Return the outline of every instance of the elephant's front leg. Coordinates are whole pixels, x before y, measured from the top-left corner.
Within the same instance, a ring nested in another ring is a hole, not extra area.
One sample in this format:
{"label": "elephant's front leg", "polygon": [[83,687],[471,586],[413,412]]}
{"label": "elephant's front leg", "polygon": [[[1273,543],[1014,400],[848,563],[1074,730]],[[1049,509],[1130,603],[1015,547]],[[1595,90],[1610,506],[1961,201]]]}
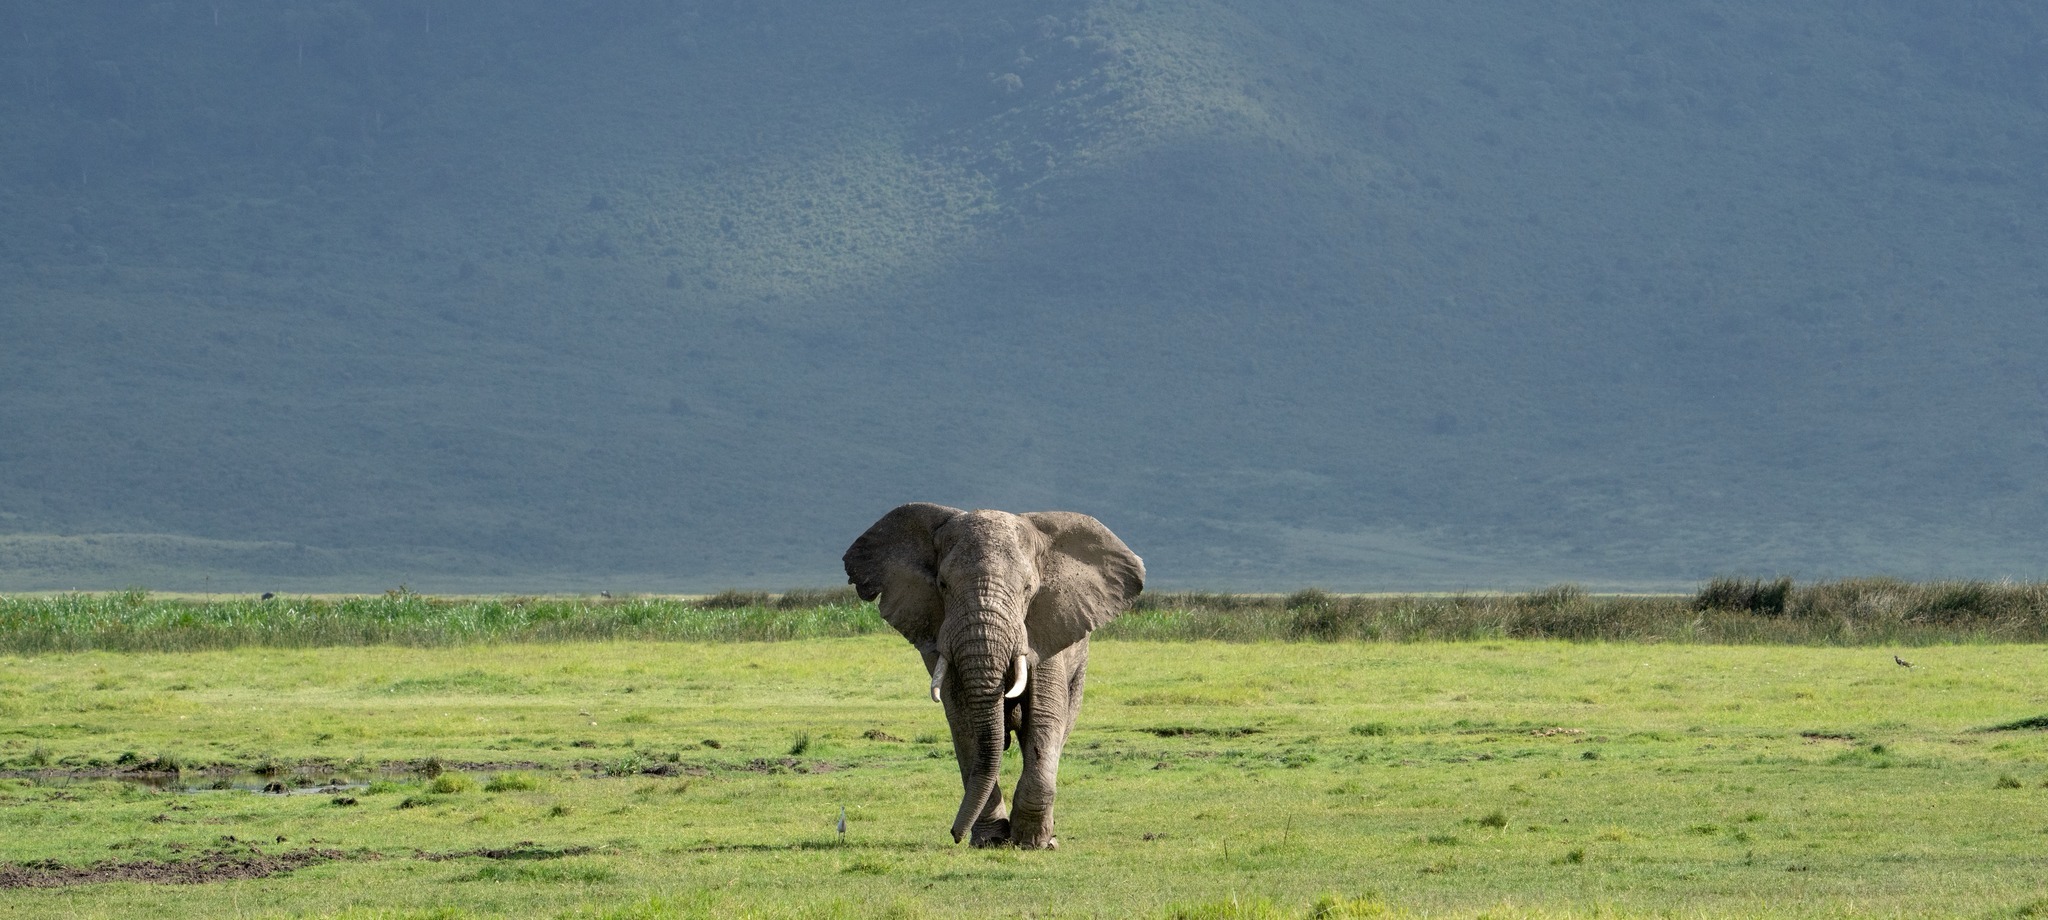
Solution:
{"label": "elephant's front leg", "polygon": [[1053,813],[1058,767],[1063,747],[1079,712],[1086,659],[1085,640],[1040,663],[1032,676],[1023,730],[1019,732],[1023,770],[1014,797],[1010,826],[1010,842],[1024,849],[1056,848]]}
{"label": "elephant's front leg", "polygon": [[[957,683],[950,683],[942,689],[942,701],[947,718],[964,790],[971,786],[973,765],[977,759],[971,720],[959,701],[960,695]],[[1007,815],[1001,785],[997,783],[982,810],[971,825],[969,841],[972,846],[983,847],[1002,845],[1009,841],[1011,823]]]}

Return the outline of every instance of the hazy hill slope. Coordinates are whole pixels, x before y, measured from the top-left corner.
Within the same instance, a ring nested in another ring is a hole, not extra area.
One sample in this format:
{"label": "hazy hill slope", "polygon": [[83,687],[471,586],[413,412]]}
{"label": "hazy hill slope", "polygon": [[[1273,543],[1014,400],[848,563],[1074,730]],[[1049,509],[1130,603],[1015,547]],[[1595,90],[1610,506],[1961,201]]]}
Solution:
{"label": "hazy hill slope", "polygon": [[1159,584],[1221,587],[1494,585],[1558,579],[1671,583],[1727,569],[2036,576],[2043,494],[2044,176],[2048,176],[2048,28],[2027,4],[1577,4],[1542,10],[1457,3],[893,5],[851,11],[783,3],[160,2],[123,17],[97,4],[0,6],[0,121],[0,420],[0,586],[219,583],[706,587],[830,581],[845,540],[898,500],[1091,510],[1146,554]]}

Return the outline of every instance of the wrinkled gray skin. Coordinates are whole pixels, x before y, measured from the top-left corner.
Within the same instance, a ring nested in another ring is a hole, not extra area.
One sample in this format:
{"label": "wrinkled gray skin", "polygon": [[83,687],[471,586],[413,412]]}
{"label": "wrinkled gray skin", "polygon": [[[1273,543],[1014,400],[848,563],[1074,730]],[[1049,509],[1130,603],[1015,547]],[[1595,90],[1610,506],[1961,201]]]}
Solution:
{"label": "wrinkled gray skin", "polygon": [[[1089,634],[1125,610],[1143,587],[1143,561],[1093,517],[1070,512],[1011,513],[915,503],[894,508],[851,545],[843,559],[849,579],[864,600],[880,599],[880,614],[921,652],[928,675],[944,661],[936,686],[944,706],[965,791],[952,831],[956,843],[971,833],[972,845],[1054,848],[1053,807],[1058,760],[1080,708]],[[1022,773],[1007,812],[997,783],[1001,757],[1013,737],[1021,747]],[[1021,654],[1026,677],[1023,693],[1011,700],[1003,695],[1016,681],[1015,662]]]}

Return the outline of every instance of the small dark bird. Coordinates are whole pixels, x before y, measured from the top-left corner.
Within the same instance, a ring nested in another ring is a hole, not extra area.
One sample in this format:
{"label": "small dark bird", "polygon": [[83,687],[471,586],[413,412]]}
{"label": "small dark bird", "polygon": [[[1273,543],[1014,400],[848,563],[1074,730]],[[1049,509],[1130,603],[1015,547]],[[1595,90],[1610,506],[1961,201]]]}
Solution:
{"label": "small dark bird", "polygon": [[1914,665],[1895,654],[1894,659],[1895,663],[1902,667],[1911,668],[1915,667]]}
{"label": "small dark bird", "polygon": [[266,601],[274,599],[275,595],[273,592],[264,592],[260,599]]}
{"label": "small dark bird", "polygon": [[612,598],[611,592],[607,591],[600,591],[600,597],[604,599],[608,599]]}

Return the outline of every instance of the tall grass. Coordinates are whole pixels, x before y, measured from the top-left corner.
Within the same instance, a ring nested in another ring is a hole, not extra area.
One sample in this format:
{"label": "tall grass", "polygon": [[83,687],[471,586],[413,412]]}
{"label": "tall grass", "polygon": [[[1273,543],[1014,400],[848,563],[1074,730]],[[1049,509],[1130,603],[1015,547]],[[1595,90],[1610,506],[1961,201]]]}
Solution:
{"label": "tall grass", "polygon": [[1097,634],[1105,638],[1321,641],[1409,641],[1544,638],[1584,641],[1823,645],[1920,645],[1962,642],[2048,642],[2048,583],[1909,582],[1883,578],[1846,579],[1796,586],[1789,580],[1716,578],[1691,596],[1592,595],[1571,584],[1524,594],[1424,596],[1342,596],[1311,589],[1288,595],[1142,594],[1135,609]]}
{"label": "tall grass", "polygon": [[[1467,641],[1542,637],[1578,641],[1907,646],[1964,642],[2048,642],[2048,583],[1910,582],[1880,578],[1845,579],[1798,586],[1789,580],[1715,579],[1691,596],[1592,595],[1570,584],[1523,594],[1346,596],[1310,589],[1283,596],[1191,593],[1141,595],[1134,609],[1096,634],[1100,639],[1259,641]],[[513,597],[480,599],[437,598],[399,591],[368,597],[195,600],[151,597],[146,591],[0,598],[0,654],[84,650],[171,651],[257,646],[439,645],[590,640],[771,641],[865,635],[890,628],[849,590],[796,589],[782,594],[730,591],[706,599]]]}
{"label": "tall grass", "polygon": [[97,649],[121,651],[174,651],[256,646],[293,647],[384,645],[429,646],[458,644],[604,640],[762,641],[860,635],[888,629],[869,605],[847,592],[813,592],[814,602],[804,606],[780,606],[766,594],[759,603],[731,604],[727,594],[696,602],[671,598],[535,598],[443,599],[406,592],[335,599],[289,598],[198,601],[152,598],[145,592],[0,598],[0,651],[19,653]]}

